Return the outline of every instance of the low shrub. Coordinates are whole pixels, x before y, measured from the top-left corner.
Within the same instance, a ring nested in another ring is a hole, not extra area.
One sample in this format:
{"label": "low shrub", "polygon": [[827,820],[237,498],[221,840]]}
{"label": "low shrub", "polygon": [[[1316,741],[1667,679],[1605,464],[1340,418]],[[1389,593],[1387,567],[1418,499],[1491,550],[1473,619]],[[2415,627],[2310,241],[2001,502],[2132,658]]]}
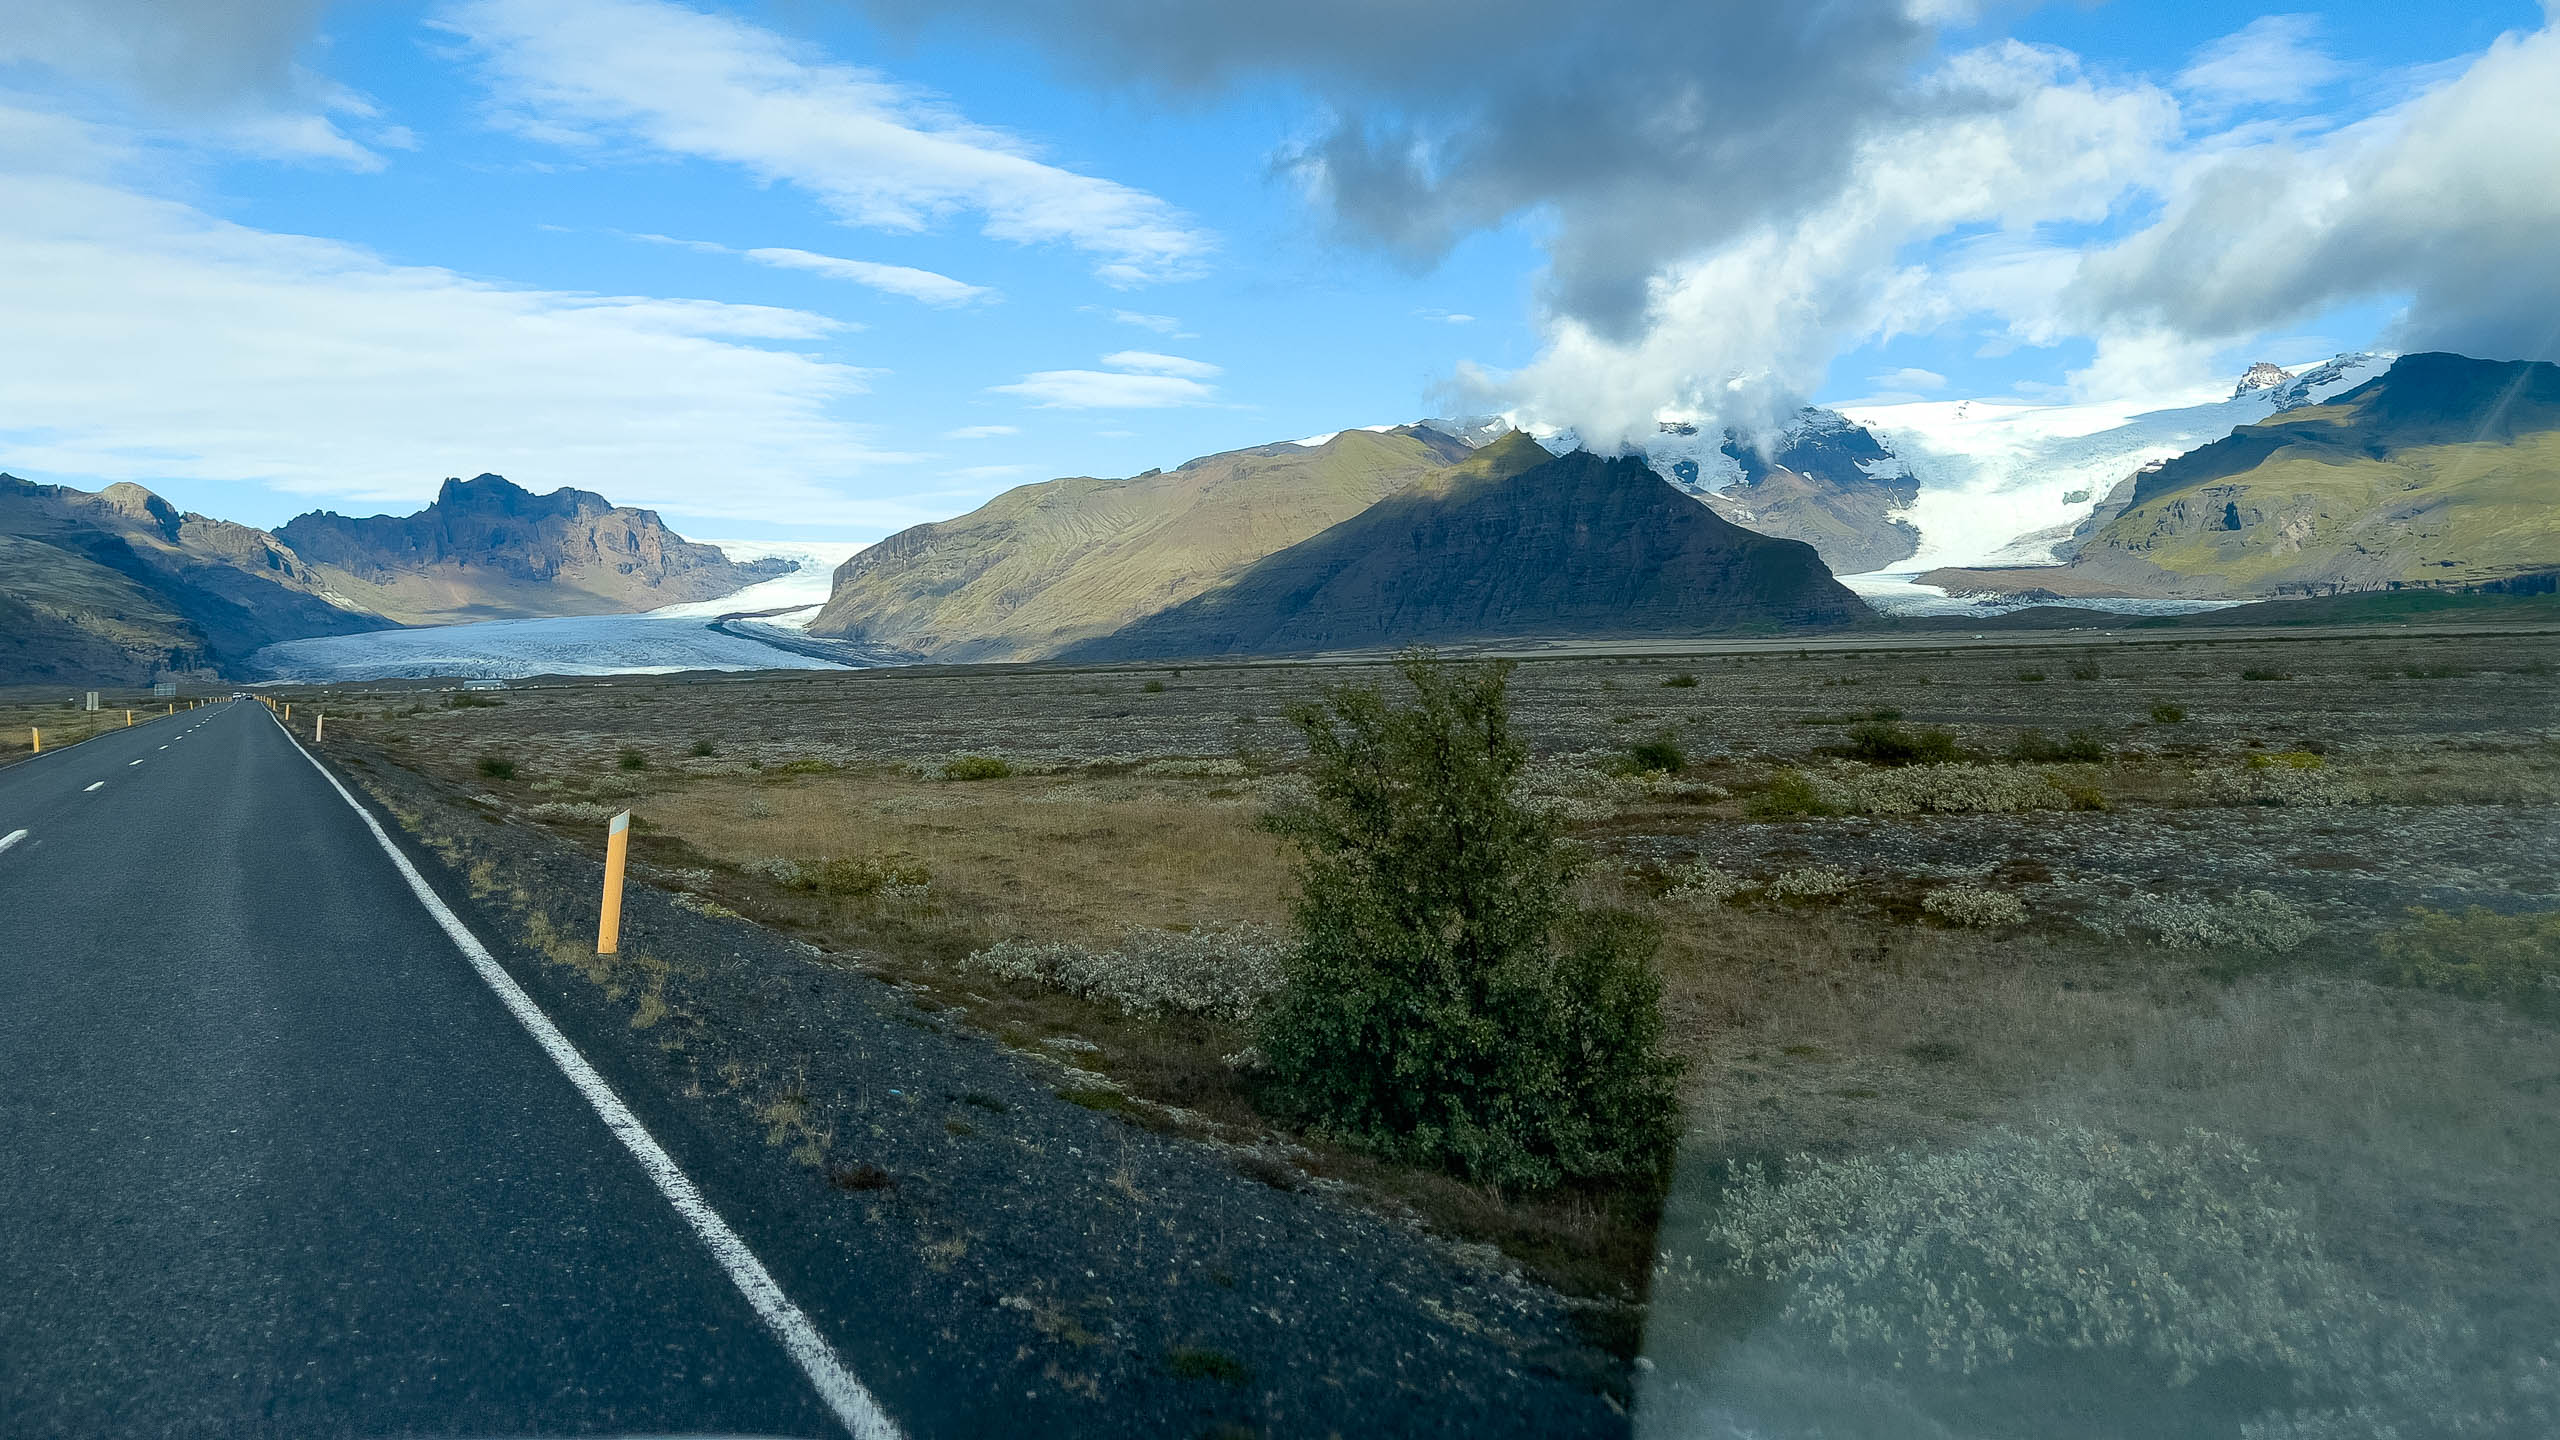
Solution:
{"label": "low shrub", "polygon": [[1850,892],[1852,881],[1848,873],[1834,866],[1811,865],[1788,870],[1775,877],[1766,888],[1767,897],[1774,901],[1789,902],[1835,898]]}
{"label": "low shrub", "polygon": [[2182,896],[2141,896],[2128,905],[2119,929],[2170,949],[2236,949],[2280,953],[2292,950],[2318,932],[2318,927],[2306,910],[2281,897],[2265,890],[2244,890],[2221,902]]}
{"label": "low shrub", "polygon": [[939,771],[942,780],[962,782],[1002,779],[1014,774],[1010,763],[1001,757],[971,754],[958,756],[946,762]]}
{"label": "low shrub", "polygon": [[1575,905],[1570,888],[1583,859],[1550,817],[1518,795],[1529,752],[1511,723],[1505,662],[1461,669],[1412,651],[1397,666],[1407,694],[1392,702],[1378,685],[1343,685],[1291,713],[1309,748],[1307,799],[1271,813],[1267,826],[1298,850],[1297,944],[1285,960],[1285,984],[1256,1015],[1256,1037],[1279,1104],[1318,1130],[1396,1159],[1444,1166],[1480,1184],[1544,1189],[1565,1181],[1659,1176],[1679,1136],[1678,1062],[1662,1052],[1658,931],[1640,914]]}
{"label": "low shrub", "polygon": [[807,871],[811,887],[823,894],[845,898],[907,900],[920,899],[930,884],[930,870],[918,860],[904,855],[884,854],[822,860]]}
{"label": "low shrub", "polygon": [[2102,763],[2109,758],[2108,748],[2098,732],[2089,728],[2075,728],[2057,741],[2040,729],[2031,727],[2021,731],[2013,742],[2009,753],[2012,760],[2035,763]]}
{"label": "low shrub", "polygon": [[534,806],[526,814],[538,821],[562,824],[606,824],[619,812],[618,808],[591,801],[553,801]]}
{"label": "low shrub", "polygon": [[759,857],[742,862],[740,867],[743,872],[783,888],[812,890],[816,888],[815,880],[809,868],[796,861],[777,857]]}
{"label": "low shrub", "polygon": [[1177,758],[1154,759],[1141,765],[1132,773],[1148,777],[1221,779],[1243,779],[1256,768],[1243,759],[1230,757],[1196,758]]}
{"label": "low shrub", "polygon": [[1869,720],[1849,727],[1844,753],[1850,758],[1872,764],[1891,766],[1952,763],[1961,757],[1953,732],[1930,726],[1913,732],[1890,720]]}
{"label": "low shrub", "polygon": [[458,691],[447,695],[445,702],[446,707],[457,709],[502,707],[506,702],[488,695],[465,691]]}
{"label": "low shrub", "polygon": [[1881,1373],[1910,1374],[1915,1384],[2048,1362],[2130,1366],[2126,1394],[2190,1385],[2208,1371],[2263,1369],[2293,1382],[2295,1393],[2353,1389],[2382,1345],[2379,1308],[2323,1250],[2308,1222],[2244,1143],[2199,1130],[2165,1145],[2062,1124],[2024,1133],[2005,1129],[1955,1152],[1827,1160],[1796,1156],[1782,1182],[1758,1164],[1740,1166],[1711,1237],[1729,1248],[1731,1268],[1783,1288],[1782,1322]]}
{"label": "low shrub", "polygon": [[711,739],[696,739],[688,752],[695,758],[707,758],[717,756],[719,752],[717,745]]}
{"label": "low shrub", "polygon": [[2252,667],[2242,670],[2240,678],[2245,681],[2258,682],[2285,681],[2293,678],[2290,673],[2269,667]]}
{"label": "low shrub", "polygon": [[1951,925],[1967,927],[1989,927],[2020,924],[2027,919],[2024,903],[2012,893],[1975,885],[1956,884],[1930,890],[1923,896],[1922,908],[1924,912]]}
{"label": "low shrub", "polygon": [[2288,752],[2260,752],[2249,755],[2245,763],[2248,769],[2260,771],[2282,769],[2301,771],[2322,769],[2326,763],[2323,753],[2307,749]]}
{"label": "low shrub", "polygon": [[2046,672],[2040,669],[2025,669],[2017,672],[2016,677],[2020,682],[2039,683],[2044,681],[2048,678]]}
{"label": "low shrub", "polygon": [[1007,940],[971,955],[963,967],[1011,980],[1040,984],[1111,1006],[1133,1016],[1191,1015],[1238,1024],[1246,1023],[1282,982],[1288,937],[1270,928],[1251,925],[1187,932],[1132,927],[1116,949],[1102,950],[1071,944]]}
{"label": "low shrub", "polygon": [[928,896],[930,884],[930,869],[911,857],[892,854],[819,860],[807,863],[772,857],[752,859],[741,864],[741,871],[786,889],[862,900],[917,901]]}
{"label": "low shrub", "polygon": [[651,768],[651,762],[647,754],[637,747],[626,746],[620,750],[617,759],[618,767],[625,771],[643,771]]}
{"label": "low shrub", "polygon": [[1631,743],[1624,748],[1625,765],[1634,773],[1656,772],[1675,775],[1685,768],[1688,762],[1686,751],[1672,731],[1665,729],[1648,739]]}
{"label": "low shrub", "polygon": [[2187,719],[2187,711],[2182,707],[2173,703],[2163,701],[2153,703],[2149,709],[2149,718],[2156,724],[2168,725],[2182,723]]}
{"label": "low shrub", "polygon": [[501,780],[513,780],[517,771],[513,761],[495,753],[481,755],[476,762],[477,773],[486,778]]}
{"label": "low shrub", "polygon": [[1153,694],[1160,694],[1165,692],[1167,687],[1161,679],[1150,678],[1141,687],[1142,693]]}
{"label": "low shrub", "polygon": [[2387,978],[2398,984],[2536,1007],[2560,1006],[2560,912],[2506,915],[2473,906],[2460,913],[2413,907],[2409,924],[2381,936],[2378,947]]}
{"label": "low shrub", "polygon": [[1813,783],[1833,812],[1885,815],[1985,813],[2012,813],[2075,808],[2072,796],[2043,772],[1991,765],[1951,764],[1871,771],[1842,768],[1816,778]]}
{"label": "low shrub", "polygon": [[1794,768],[1782,768],[1757,792],[1745,801],[1745,813],[1753,818],[1770,819],[1837,815],[1842,812],[1809,776]]}
{"label": "low shrub", "polygon": [[1744,888],[1744,882],[1739,877],[1702,861],[1693,861],[1669,870],[1665,875],[1666,884],[1661,898],[1668,902],[1698,905],[1714,905],[1722,903]]}
{"label": "low shrub", "polygon": [[2104,673],[2099,664],[2093,661],[2080,661],[2072,664],[2068,672],[2072,680],[2082,682],[2090,682],[2104,679]]}
{"label": "low shrub", "polygon": [[1698,677],[1693,673],[1684,671],[1675,674],[1662,681],[1663,686],[1671,688],[1695,688],[1699,683]]}
{"label": "low shrub", "polygon": [[2240,766],[2199,771],[2195,777],[2206,798],[2222,804],[2319,808],[2360,804],[2371,798],[2368,790],[2329,771],[2320,757],[2306,752],[2286,752],[2275,754],[2254,754]]}

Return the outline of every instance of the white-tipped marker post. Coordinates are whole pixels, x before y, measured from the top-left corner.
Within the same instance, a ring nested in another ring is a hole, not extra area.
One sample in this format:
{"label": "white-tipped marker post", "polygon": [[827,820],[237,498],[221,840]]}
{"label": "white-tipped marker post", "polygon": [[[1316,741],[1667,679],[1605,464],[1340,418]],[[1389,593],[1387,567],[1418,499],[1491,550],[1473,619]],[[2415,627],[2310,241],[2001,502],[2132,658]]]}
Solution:
{"label": "white-tipped marker post", "polygon": [[625,868],[627,857],[630,812],[626,810],[615,815],[610,823],[597,949],[599,955],[617,954]]}

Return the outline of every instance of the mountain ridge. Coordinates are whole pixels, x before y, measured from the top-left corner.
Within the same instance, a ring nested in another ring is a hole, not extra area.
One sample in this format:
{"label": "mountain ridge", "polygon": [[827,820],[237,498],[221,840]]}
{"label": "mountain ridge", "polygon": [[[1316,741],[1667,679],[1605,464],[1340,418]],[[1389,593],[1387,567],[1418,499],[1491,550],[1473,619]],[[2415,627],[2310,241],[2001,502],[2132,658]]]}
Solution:
{"label": "mountain ridge", "polygon": [[565,487],[540,496],[494,473],[467,480],[448,478],[430,505],[408,516],[349,517],[326,511],[310,511],[287,522],[276,534],[339,591],[367,608],[406,624],[441,624],[485,620],[624,613],[713,598],[789,571],[787,561],[734,562],[716,548],[679,537],[653,510],[615,505],[598,493]]}
{"label": "mountain ridge", "polygon": [[163,675],[217,673],[269,642],[392,627],[394,623],[340,594],[296,553],[266,531],[181,510],[142,486],[120,481],[94,493],[0,474],[0,559],[0,674],[21,679],[65,679],[137,684]]}
{"label": "mountain ridge", "polygon": [[1517,432],[1301,543],[1256,562],[1220,586],[1104,637],[1068,646],[1057,658],[1074,662],[1375,649],[1422,643],[1700,632],[1756,626],[1841,624],[1867,617],[1866,607],[1832,578],[1811,546],[1742,529],[1699,504],[1634,457],[1606,459],[1581,450],[1554,457]]}
{"label": "mountain ridge", "polygon": [[809,628],[810,635],[892,647],[946,662],[1038,659],[1196,595],[1242,567],[1326,528],[1471,453],[1460,440],[1424,427],[1402,426],[1383,431],[1344,429],[1313,445],[1288,440],[1199,457],[1173,469],[1119,479],[1075,476],[1015,487],[965,515],[909,528],[858,553],[839,568],[828,604]]}

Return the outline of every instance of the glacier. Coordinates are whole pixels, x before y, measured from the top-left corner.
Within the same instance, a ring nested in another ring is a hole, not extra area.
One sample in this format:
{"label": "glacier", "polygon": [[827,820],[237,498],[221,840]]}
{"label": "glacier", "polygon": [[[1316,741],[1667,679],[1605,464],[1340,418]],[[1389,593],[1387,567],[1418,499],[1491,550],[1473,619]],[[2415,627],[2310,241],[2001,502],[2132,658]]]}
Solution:
{"label": "glacier", "polygon": [[545,674],[586,675],[669,673],[685,670],[839,669],[848,667],[712,628],[719,615],[762,611],[765,624],[804,629],[828,596],[835,567],[864,546],[853,542],[790,542],[705,540],[739,562],[775,556],[793,561],[795,570],[720,598],[632,614],[494,621],[311,638],[269,645],[249,656],[249,667],[271,681],[337,682],[408,678],[516,679]]}

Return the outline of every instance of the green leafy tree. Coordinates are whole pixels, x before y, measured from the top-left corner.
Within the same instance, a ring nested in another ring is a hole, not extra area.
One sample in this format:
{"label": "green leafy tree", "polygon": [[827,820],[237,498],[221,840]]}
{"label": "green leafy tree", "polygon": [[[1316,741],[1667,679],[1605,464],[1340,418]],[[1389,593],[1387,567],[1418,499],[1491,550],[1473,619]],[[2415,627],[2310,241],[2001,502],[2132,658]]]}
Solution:
{"label": "green leafy tree", "polygon": [[1409,652],[1397,666],[1411,700],[1392,704],[1379,686],[1342,686],[1290,715],[1310,746],[1311,796],[1265,822],[1299,850],[1302,888],[1296,914],[1302,937],[1281,992],[1264,1011],[1259,1041],[1283,1097],[1309,1122],[1335,1136],[1397,1158],[1447,1167],[1481,1182],[1539,1188],[1565,1181],[1658,1174],[1676,1138],[1675,1062],[1661,1054],[1657,932],[1641,915],[1576,908],[1567,897],[1577,860],[1549,817],[1520,803],[1515,785],[1528,751],[1509,723],[1506,664],[1453,668],[1426,652]]}

